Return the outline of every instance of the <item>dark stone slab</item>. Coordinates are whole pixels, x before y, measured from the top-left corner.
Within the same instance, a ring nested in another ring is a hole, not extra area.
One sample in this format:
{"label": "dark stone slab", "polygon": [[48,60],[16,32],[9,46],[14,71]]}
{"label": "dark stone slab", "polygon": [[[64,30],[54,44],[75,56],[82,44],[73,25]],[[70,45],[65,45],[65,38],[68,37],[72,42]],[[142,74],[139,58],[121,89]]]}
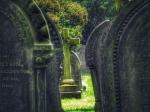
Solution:
{"label": "dark stone slab", "polygon": [[[106,50],[109,39],[107,36],[109,32],[109,30],[111,26],[111,22],[107,20],[98,25],[92,32],[87,42],[86,47],[85,54],[86,62],[91,71],[93,84],[94,85],[95,99],[96,100],[95,105],[95,110],[96,112],[100,112],[107,108],[109,99],[111,99],[108,95],[110,91],[114,92],[111,89],[112,84],[111,86],[112,81],[110,80],[113,80],[111,76],[109,76],[108,71],[105,65],[107,65],[111,62],[109,62],[104,59],[108,56],[106,55],[105,54]],[[112,71],[111,69],[110,72]]]}
{"label": "dark stone slab", "polygon": [[[109,37],[108,36],[112,23],[110,22],[106,22],[99,28],[102,29],[103,29],[101,34],[100,35],[98,41],[97,39],[95,57],[94,61],[96,70],[95,69],[93,73],[96,73],[97,75],[96,79],[98,80],[100,96],[98,93],[98,100],[96,106],[99,107],[95,109],[97,109],[97,112],[101,112],[102,110],[108,112],[113,112],[114,110],[113,106],[114,107],[116,102],[115,101],[115,97],[114,80],[113,71],[112,67],[113,63],[112,56],[110,53],[111,51],[108,50],[108,47],[112,41],[113,40]],[[99,105],[101,106],[97,106],[97,104]]]}
{"label": "dark stone slab", "polygon": [[48,111],[58,112],[62,112],[63,111],[61,107],[61,101],[59,89],[59,79],[60,77],[58,73],[59,73],[58,70],[58,61],[56,55],[49,64],[46,73],[47,71],[47,101],[48,99],[47,104]]}
{"label": "dark stone slab", "polygon": [[[61,72],[60,63],[62,63],[63,58],[62,41],[60,36],[55,26],[51,20],[47,17],[37,5],[37,4],[33,3],[29,0],[25,1],[21,1],[11,0],[13,3],[9,1],[2,0],[0,7],[0,21],[1,25],[0,32],[1,39],[0,40],[0,72],[0,92],[0,100],[1,105],[0,107],[0,111],[5,112],[52,112],[62,112],[60,96],[59,91],[59,80]],[[30,10],[33,8],[32,12]],[[34,29],[34,34],[32,33]],[[33,38],[34,44],[32,41]]]}
{"label": "dark stone slab", "polygon": [[63,110],[61,106],[61,101],[59,89],[59,84],[60,78],[62,74],[62,70],[61,65],[63,61],[63,46],[61,37],[55,25],[51,19],[52,18],[50,18],[46,16],[45,16],[49,27],[51,36],[51,40],[53,44],[55,52],[54,56],[51,62],[49,63],[47,71],[47,84],[48,104],[47,102],[48,107],[48,111],[57,112],[63,112]]}
{"label": "dark stone slab", "polygon": [[0,58],[0,111],[3,112],[34,112],[33,105],[34,105],[33,96],[34,91],[32,91],[33,87],[32,82],[33,78],[32,69],[32,40],[33,36],[32,34],[32,30],[28,21],[25,14],[24,14],[18,6],[9,1],[1,1],[0,6]]}
{"label": "dark stone slab", "polygon": [[150,89],[149,91],[150,85],[150,79],[149,75],[150,69],[150,59],[149,55],[150,49],[149,42],[150,44],[150,23],[149,19],[150,15],[149,9],[150,11],[150,1],[148,0],[136,0],[131,2],[122,10],[120,14],[117,18],[112,27],[110,32],[109,37],[112,38],[112,42],[108,48],[109,54],[113,56],[113,68],[113,73],[115,80],[114,79],[115,87],[115,91],[116,106],[114,107],[117,111],[113,110],[112,112],[145,112],[149,112],[150,110]]}

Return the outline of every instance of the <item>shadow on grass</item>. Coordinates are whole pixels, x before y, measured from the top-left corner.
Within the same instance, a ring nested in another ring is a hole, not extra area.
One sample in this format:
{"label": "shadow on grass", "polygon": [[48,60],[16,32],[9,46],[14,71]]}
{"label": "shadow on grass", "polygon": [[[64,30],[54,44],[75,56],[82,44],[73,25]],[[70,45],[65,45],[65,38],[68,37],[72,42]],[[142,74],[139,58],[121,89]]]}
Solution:
{"label": "shadow on grass", "polygon": [[86,109],[73,109],[67,110],[64,112],[94,112],[93,108],[90,108]]}

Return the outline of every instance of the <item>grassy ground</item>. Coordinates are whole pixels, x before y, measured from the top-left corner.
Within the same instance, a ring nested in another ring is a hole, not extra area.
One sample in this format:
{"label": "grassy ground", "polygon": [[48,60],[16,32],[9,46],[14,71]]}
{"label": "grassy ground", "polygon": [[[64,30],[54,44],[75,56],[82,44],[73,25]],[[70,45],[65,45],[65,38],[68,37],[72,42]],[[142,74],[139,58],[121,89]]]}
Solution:
{"label": "grassy ground", "polygon": [[83,91],[82,94],[82,98],[80,99],[73,99],[75,98],[69,99],[62,99],[62,105],[65,111],[66,112],[94,112],[94,101],[95,103],[93,88],[91,79],[90,75],[84,75],[83,77],[82,75],[82,80],[85,85],[87,86],[86,91]]}

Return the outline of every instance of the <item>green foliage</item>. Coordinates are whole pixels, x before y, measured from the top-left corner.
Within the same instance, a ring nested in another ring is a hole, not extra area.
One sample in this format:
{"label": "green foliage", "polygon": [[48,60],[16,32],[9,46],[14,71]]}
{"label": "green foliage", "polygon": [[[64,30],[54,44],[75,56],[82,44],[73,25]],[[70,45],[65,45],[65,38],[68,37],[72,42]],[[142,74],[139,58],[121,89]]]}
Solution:
{"label": "green foliage", "polygon": [[87,15],[86,14],[85,12],[87,11],[83,8],[82,8],[80,4],[76,2],[71,2],[67,4],[66,7],[66,12],[70,21],[70,25],[74,26],[75,25],[84,25],[86,20]]}
{"label": "green foliage", "polygon": [[84,26],[87,22],[88,13],[87,12],[86,8],[80,5],[79,3],[71,1],[72,0],[36,0],[37,4],[46,12],[47,12],[47,14],[56,24],[61,34],[62,30],[62,29],[67,28],[69,29],[69,33],[71,38],[76,38],[82,37],[82,30]]}
{"label": "green foliage", "polygon": [[121,11],[120,10],[123,4],[123,1],[121,0],[115,0],[116,4],[115,2],[115,7],[117,11]]}
{"label": "green foliage", "polygon": [[103,10],[106,15],[105,16],[105,17],[110,19],[113,18],[116,12],[116,8],[115,10],[116,6],[115,8],[116,4],[117,3],[119,3],[114,1],[116,0],[74,0],[72,1],[77,1],[78,2],[84,6],[89,10],[91,10],[92,5],[95,5],[95,8],[96,6],[98,10],[97,11],[101,9],[102,10]]}
{"label": "green foliage", "polygon": [[47,12],[47,14],[56,24],[61,34],[62,34],[62,29],[66,28],[69,29],[69,34],[71,38],[79,38],[83,37],[84,39],[82,40],[86,42],[86,41],[89,35],[96,25],[97,25],[101,22],[106,19],[113,19],[117,14],[120,9],[121,9],[123,2],[122,0],[36,0],[40,7],[42,7],[43,10]]}
{"label": "green foliage", "polygon": [[86,44],[86,42],[90,34],[95,27],[103,21],[107,19],[112,20],[115,16],[117,12],[115,8],[115,0],[74,0],[72,1],[77,2],[79,3],[83,5],[81,6],[85,6],[88,12],[88,22],[85,26],[83,32],[82,44]]}

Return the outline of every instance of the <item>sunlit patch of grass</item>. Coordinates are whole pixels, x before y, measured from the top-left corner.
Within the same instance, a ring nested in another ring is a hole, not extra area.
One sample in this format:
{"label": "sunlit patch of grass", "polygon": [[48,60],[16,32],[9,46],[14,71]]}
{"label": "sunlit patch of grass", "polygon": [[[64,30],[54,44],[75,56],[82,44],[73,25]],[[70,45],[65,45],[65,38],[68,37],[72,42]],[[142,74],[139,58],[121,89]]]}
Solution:
{"label": "sunlit patch of grass", "polygon": [[86,86],[86,91],[83,91],[82,94],[82,98],[80,99],[74,99],[76,98],[68,99],[62,99],[62,105],[65,111],[66,112],[94,112],[94,106],[95,102],[94,104],[95,101],[93,89],[91,78],[91,76],[89,75],[83,75],[82,77],[82,81],[84,82],[87,87]]}

